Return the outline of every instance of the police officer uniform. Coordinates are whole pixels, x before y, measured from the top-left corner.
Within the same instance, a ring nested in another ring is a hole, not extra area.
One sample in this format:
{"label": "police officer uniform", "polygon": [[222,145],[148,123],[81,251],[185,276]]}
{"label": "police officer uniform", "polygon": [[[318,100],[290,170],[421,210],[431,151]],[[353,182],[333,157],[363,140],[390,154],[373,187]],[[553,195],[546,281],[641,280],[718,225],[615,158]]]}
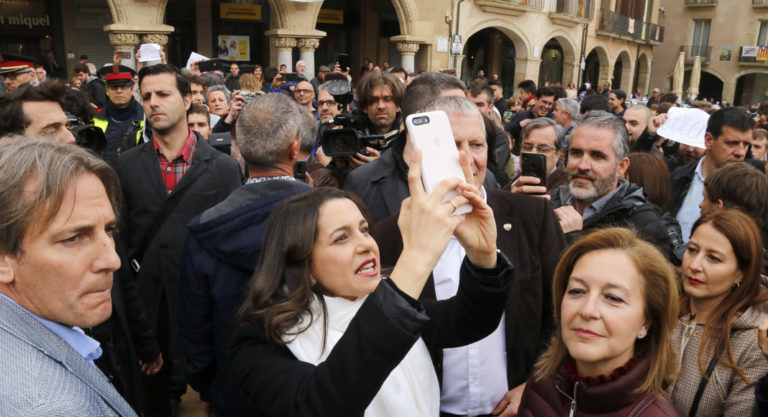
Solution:
{"label": "police officer uniform", "polygon": [[[117,159],[118,153],[141,142],[144,123],[144,113],[142,107],[131,94],[129,104],[122,106],[118,106],[110,99],[105,107],[94,116],[93,124],[105,132],[106,140],[106,146],[103,156],[104,160],[112,165]],[[121,65],[110,65],[102,68],[98,73],[104,78],[107,88],[118,86],[133,86],[134,69]]]}
{"label": "police officer uniform", "polygon": [[[32,72],[34,73],[35,69],[36,60],[31,57],[19,55],[2,53],[0,56],[0,76],[7,77],[15,77],[22,74]],[[25,82],[14,89],[23,87],[29,85],[37,85],[36,75],[32,81]]]}

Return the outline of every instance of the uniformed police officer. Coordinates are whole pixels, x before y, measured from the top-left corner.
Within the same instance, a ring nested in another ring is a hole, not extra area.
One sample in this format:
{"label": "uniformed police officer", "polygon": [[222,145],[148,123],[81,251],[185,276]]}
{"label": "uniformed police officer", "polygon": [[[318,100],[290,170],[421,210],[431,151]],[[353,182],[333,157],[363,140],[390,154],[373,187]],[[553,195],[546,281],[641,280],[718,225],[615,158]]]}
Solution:
{"label": "uniformed police officer", "polygon": [[7,92],[13,91],[22,86],[29,85],[36,85],[37,81],[35,69],[35,59],[30,57],[25,56],[1,53],[0,56],[0,74],[3,78],[3,83]]}
{"label": "uniformed police officer", "polygon": [[134,83],[133,78],[135,71],[127,66],[119,65],[110,65],[102,68],[98,73],[105,79],[108,102],[106,106],[94,116],[94,125],[102,129],[105,134],[107,143],[103,156],[104,160],[112,165],[117,159],[119,150],[124,150],[135,145],[140,142],[144,123],[144,113],[142,107],[133,96]]}

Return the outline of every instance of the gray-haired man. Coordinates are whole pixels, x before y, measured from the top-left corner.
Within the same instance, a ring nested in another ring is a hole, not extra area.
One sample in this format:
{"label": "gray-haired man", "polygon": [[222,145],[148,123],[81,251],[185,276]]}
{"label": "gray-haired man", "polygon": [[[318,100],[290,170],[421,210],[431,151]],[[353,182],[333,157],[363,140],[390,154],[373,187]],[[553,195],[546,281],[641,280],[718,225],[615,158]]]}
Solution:
{"label": "gray-haired man", "polygon": [[642,188],[623,178],[629,165],[629,142],[623,120],[606,111],[591,111],[578,120],[569,146],[567,167],[568,183],[551,192],[551,201],[563,229],[570,242],[583,230],[612,226],[633,227],[645,239],[657,245],[671,260],[675,261],[674,248],[662,219],[661,209],[646,200]]}
{"label": "gray-haired man", "polygon": [[236,310],[242,302],[246,287],[259,260],[262,236],[267,218],[273,207],[283,200],[309,189],[307,185],[293,179],[293,167],[300,151],[301,135],[301,111],[287,96],[280,94],[268,94],[256,98],[243,109],[237,123],[237,142],[250,174],[246,184],[236,189],[223,201],[194,218],[189,225],[189,235],[182,260],[180,307],[181,326],[180,331],[186,355],[186,375],[191,386],[200,393],[203,400],[210,402],[216,415],[229,416],[247,416],[253,414],[230,379],[227,344],[234,327]]}

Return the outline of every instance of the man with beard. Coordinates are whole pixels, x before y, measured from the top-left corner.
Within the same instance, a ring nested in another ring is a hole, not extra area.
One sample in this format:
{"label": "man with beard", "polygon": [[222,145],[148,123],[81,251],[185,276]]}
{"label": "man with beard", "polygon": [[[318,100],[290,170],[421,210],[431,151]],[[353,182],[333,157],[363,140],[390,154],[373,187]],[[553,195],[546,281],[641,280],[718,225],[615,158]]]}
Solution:
{"label": "man with beard", "polygon": [[552,205],[569,242],[573,242],[582,231],[612,226],[633,228],[645,239],[655,244],[671,260],[675,259],[673,246],[662,218],[661,210],[645,198],[642,188],[625,180],[624,176],[630,162],[627,156],[629,152],[629,142],[623,120],[606,111],[592,111],[580,118],[571,140],[567,165],[568,183],[550,193]]}
{"label": "man with beard", "polygon": [[106,106],[94,116],[94,125],[104,131],[107,142],[103,155],[105,161],[112,164],[117,160],[118,152],[134,146],[140,142],[144,124],[144,112],[141,105],[133,96],[134,85],[133,78],[135,71],[128,67],[121,65],[111,65],[102,68],[99,72],[105,79],[108,100]]}

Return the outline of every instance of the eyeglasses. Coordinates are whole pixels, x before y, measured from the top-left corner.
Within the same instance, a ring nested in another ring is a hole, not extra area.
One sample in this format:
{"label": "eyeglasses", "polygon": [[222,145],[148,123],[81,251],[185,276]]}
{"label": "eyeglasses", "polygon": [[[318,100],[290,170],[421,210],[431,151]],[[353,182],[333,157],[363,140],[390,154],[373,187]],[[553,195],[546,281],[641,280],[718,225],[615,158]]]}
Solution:
{"label": "eyeglasses", "polygon": [[34,69],[30,69],[28,70],[18,71],[14,73],[5,74],[4,77],[10,80],[14,80],[18,77],[22,75],[34,72]]}
{"label": "eyeglasses", "polygon": [[524,142],[521,146],[522,150],[526,152],[535,152],[545,154],[555,151],[555,148],[545,145],[532,145],[534,144]]}
{"label": "eyeglasses", "polygon": [[308,94],[314,92],[314,90],[308,89],[296,89],[293,91],[297,94]]}
{"label": "eyeglasses", "polygon": [[325,105],[331,106],[335,106],[336,105],[336,101],[334,100],[318,100],[317,103],[318,107],[321,107]]}

